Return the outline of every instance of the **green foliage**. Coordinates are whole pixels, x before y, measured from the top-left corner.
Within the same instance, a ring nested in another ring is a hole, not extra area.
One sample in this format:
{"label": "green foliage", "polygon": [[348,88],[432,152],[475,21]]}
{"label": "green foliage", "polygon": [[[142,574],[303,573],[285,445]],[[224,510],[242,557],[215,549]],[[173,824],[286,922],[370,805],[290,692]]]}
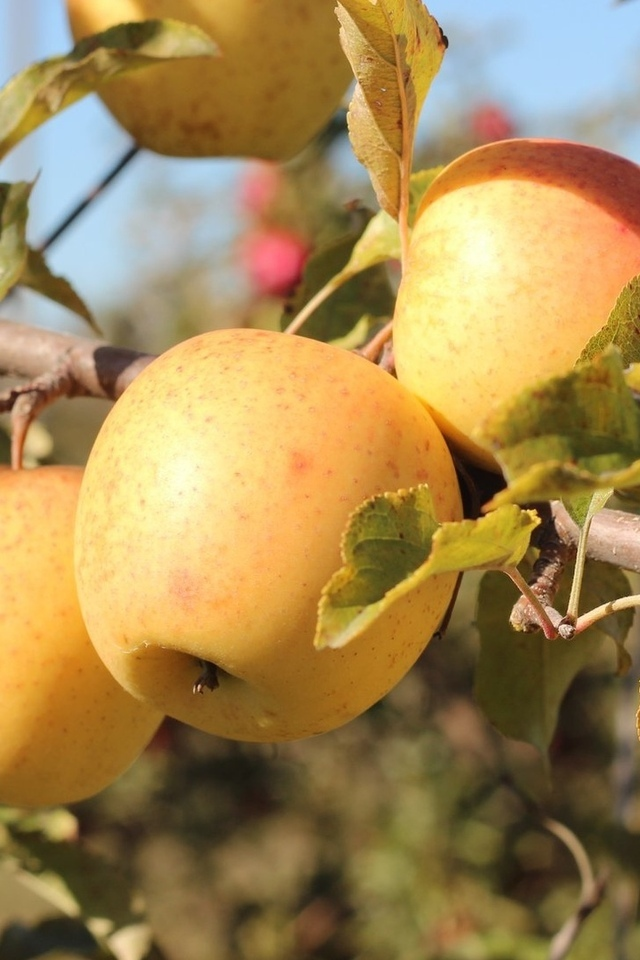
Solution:
{"label": "green foliage", "polygon": [[66,280],[51,273],[42,254],[29,246],[26,238],[29,204],[33,184],[19,182],[15,183],[0,183],[0,300],[5,298],[12,288],[19,284],[23,285],[65,307],[82,317],[97,331],[97,326],[88,308]]}
{"label": "green foliage", "polygon": [[[67,56],[53,58],[36,63],[14,76],[0,91],[0,159],[36,128],[104,83],[131,70],[147,67],[163,59],[213,55],[218,52],[210,38],[197,28],[175,21],[158,20],[120,26],[78,43]],[[33,183],[0,184],[0,301],[16,285],[21,284],[79,315],[98,333],[98,328],[89,309],[66,279],[55,275],[50,271],[41,252],[29,247],[26,238],[29,199]]]}
{"label": "green foliage", "polygon": [[352,516],[343,539],[342,552],[344,564],[326,585],[320,602],[315,643],[317,647],[341,647],[360,634],[393,603],[431,576],[468,570],[517,566],[526,551],[532,531],[540,522],[535,512],[508,506],[478,520],[438,523],[429,489],[424,485],[413,489],[372,497],[359,507]]}
{"label": "green foliage", "polygon": [[508,486],[493,498],[487,508],[510,502],[522,503],[556,499],[570,499],[605,489],[635,487],[640,481],[640,413],[625,379],[622,359],[616,348],[611,348],[586,363],[579,364],[568,374],[543,381],[522,391],[517,397],[498,406],[477,431],[480,438],[493,452],[504,471]]}
{"label": "green foliage", "polygon": [[617,347],[623,359],[625,366],[640,361],[640,277],[635,277],[629,281],[621,292],[605,325],[586,345],[579,358],[579,362],[584,362],[594,358],[611,345]]}
{"label": "green foliage", "polygon": [[[475,696],[488,718],[503,735],[529,743],[546,755],[557,729],[558,714],[568,688],[579,672],[596,663],[605,635],[605,627],[592,627],[572,640],[548,640],[539,631],[533,634],[516,632],[509,624],[510,611],[518,598],[518,592],[505,576],[491,572],[484,575],[480,586],[476,618],[480,639],[480,652],[475,680]],[[589,563],[585,571],[583,588],[590,605],[615,598],[628,592],[629,584],[622,572],[601,564]],[[615,627],[618,637],[626,638],[633,616],[626,610]],[[558,599],[559,608],[566,605],[569,593],[565,588]]]}
{"label": "green foliage", "polygon": [[[364,317],[368,318],[361,332],[361,338],[365,339],[370,329],[380,316],[391,315],[395,300],[384,262],[388,258],[383,250],[391,248],[397,237],[397,224],[391,220],[392,225],[381,239],[380,250],[374,248],[368,237],[380,232],[371,229],[378,221],[369,211],[360,210],[353,214],[354,226],[350,231],[322,245],[313,252],[305,265],[302,281],[287,305],[286,313],[281,320],[285,328],[293,316],[300,317],[300,311],[305,310],[305,321],[301,332],[306,336],[325,341],[335,341],[348,336],[358,327]],[[360,253],[362,243],[365,247],[364,254]]]}

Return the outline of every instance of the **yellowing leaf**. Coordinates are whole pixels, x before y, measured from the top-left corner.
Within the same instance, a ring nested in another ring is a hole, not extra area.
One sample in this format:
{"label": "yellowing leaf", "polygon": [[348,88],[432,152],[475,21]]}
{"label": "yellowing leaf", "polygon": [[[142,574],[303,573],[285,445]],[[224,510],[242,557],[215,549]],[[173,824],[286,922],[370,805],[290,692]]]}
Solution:
{"label": "yellowing leaf", "polygon": [[16,144],[53,115],[74,103],[104,83],[133,69],[138,69],[172,58],[210,56],[217,53],[217,46],[200,28],[173,20],[149,20],[114,27],[100,34],[81,40],[67,56],[48,59],[34,64],[12,78],[0,92],[0,159]]}
{"label": "yellowing leaf", "polygon": [[351,64],[357,83],[347,116],[350,138],[356,157],[367,169],[381,207],[394,219],[398,218],[404,181],[408,181],[411,169],[415,132],[422,107],[430,86],[440,67],[447,43],[437,23],[420,0],[342,0],[337,6],[342,46]]}
{"label": "yellowing leaf", "polygon": [[613,344],[619,349],[625,365],[640,361],[640,275],[630,281],[621,292],[605,325],[595,336],[591,338],[583,350],[579,360],[583,362],[590,360]]}
{"label": "yellowing leaf", "polygon": [[433,550],[428,562],[429,574],[458,570],[493,569],[516,566],[522,559],[528,548],[532,532],[540,524],[540,518],[534,510],[523,510],[513,505],[507,505],[476,520],[443,523],[433,539]]}
{"label": "yellowing leaf", "polygon": [[343,539],[342,550],[343,564],[326,585],[320,601],[315,642],[317,648],[343,646],[359,635],[394,602],[431,576],[473,569],[492,568],[517,565],[527,548],[531,533],[540,521],[536,513],[510,506],[481,519],[438,524],[429,488],[425,485],[408,490],[388,493],[369,499],[354,512]]}
{"label": "yellowing leaf", "polygon": [[28,215],[28,203],[33,184],[24,182],[12,183],[0,183],[0,301],[6,296],[10,289],[18,283],[26,265],[28,250],[26,239],[26,227]]}
{"label": "yellowing leaf", "polygon": [[625,379],[622,359],[616,348],[609,348],[606,352],[578,365],[566,375],[540,382],[498,407],[483,424],[478,436],[492,451],[503,469],[508,485],[487,504],[487,510],[505,503],[524,503],[539,500],[575,498],[599,490],[633,488],[640,483],[640,413]]}

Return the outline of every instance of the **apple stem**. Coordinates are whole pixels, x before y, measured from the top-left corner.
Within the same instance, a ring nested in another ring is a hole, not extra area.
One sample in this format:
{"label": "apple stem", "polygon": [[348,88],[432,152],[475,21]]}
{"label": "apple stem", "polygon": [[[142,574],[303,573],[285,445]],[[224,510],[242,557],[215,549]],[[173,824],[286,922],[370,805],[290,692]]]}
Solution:
{"label": "apple stem", "polygon": [[219,678],[218,669],[216,665],[208,661],[201,659],[197,659],[202,671],[193,685],[193,694],[203,694],[206,689],[213,691],[219,686]]}

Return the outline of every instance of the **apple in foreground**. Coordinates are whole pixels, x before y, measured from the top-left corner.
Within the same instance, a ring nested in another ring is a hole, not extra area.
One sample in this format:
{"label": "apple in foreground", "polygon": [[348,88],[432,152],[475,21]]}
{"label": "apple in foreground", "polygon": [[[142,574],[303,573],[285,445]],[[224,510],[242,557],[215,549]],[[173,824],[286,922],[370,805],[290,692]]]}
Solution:
{"label": "apple in foreground", "polygon": [[362,635],[341,649],[315,649],[313,641],[321,589],[341,565],[340,541],[351,511],[375,493],[429,483],[439,521],[460,518],[460,493],[449,450],[423,404],[380,368],[347,350],[309,339],[254,328],[209,332],[176,345],[145,368],[112,408],[99,432],[86,465],[76,522],[76,568],[80,602],[90,635],[105,664],[128,691],[156,709],[202,730],[236,740],[274,742],[314,736],[344,724],[384,696],[409,670],[441,622],[454,592],[455,575],[435,576],[394,605]]}
{"label": "apple in foreground", "polygon": [[497,468],[493,456],[473,439],[474,429],[495,405],[540,379],[568,372],[591,337],[601,329],[625,284],[640,272],[640,166],[601,149],[567,141],[515,139],[482,146],[453,161],[431,184],[418,211],[394,315],[394,349],[398,380],[427,403],[443,432],[462,455],[489,469]]}
{"label": "apple in foreground", "polygon": [[49,466],[20,470],[0,467],[0,706],[0,802],[22,807],[37,807],[76,802],[102,790],[130,766],[158,728],[163,715],[131,697],[116,682],[95,653],[83,623],[76,594],[73,565],[73,536],[75,512],[83,469],[72,466]]}
{"label": "apple in foreground", "polygon": [[99,95],[112,114],[142,147],[171,156],[243,156],[285,161],[297,154],[321,131],[339,107],[352,79],[352,71],[341,47],[334,0],[208,0],[192,0],[187,5],[179,0],[67,0],[67,11],[72,33],[76,41],[120,23],[162,18],[181,20],[202,28],[217,44],[222,56],[170,62],[132,72],[101,87]]}

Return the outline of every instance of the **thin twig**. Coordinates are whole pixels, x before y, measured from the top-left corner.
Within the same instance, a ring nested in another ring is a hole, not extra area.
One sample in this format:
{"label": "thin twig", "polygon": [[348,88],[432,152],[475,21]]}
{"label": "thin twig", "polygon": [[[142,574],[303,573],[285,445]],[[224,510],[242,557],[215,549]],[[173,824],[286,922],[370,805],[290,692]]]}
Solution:
{"label": "thin twig", "polygon": [[579,872],[581,884],[581,892],[577,909],[566,921],[551,941],[548,960],[563,960],[567,957],[587,918],[602,902],[606,886],[606,878],[595,876],[586,850],[576,835],[565,825],[551,818],[543,818],[542,825],[562,842],[572,855]]}
{"label": "thin twig", "polygon": [[578,617],[575,623],[575,634],[579,634],[598,621],[619,611],[640,606],[640,595],[629,595],[609,601],[597,607]]}
{"label": "thin twig", "polygon": [[90,206],[105,189],[128,165],[140,152],[141,148],[134,143],[119,160],[95,186],[83,200],[79,202],[39,246],[39,251],[42,253],[49,249],[78,217]]}

